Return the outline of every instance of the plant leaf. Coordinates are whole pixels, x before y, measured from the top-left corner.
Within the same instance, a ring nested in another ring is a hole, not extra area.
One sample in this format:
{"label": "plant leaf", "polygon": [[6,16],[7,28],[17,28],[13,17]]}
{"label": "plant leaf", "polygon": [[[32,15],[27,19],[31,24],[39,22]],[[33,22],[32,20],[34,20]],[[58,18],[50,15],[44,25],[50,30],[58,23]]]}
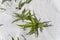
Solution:
{"label": "plant leaf", "polygon": [[19,21],[21,19],[17,19],[12,22],[13,23]]}
{"label": "plant leaf", "polygon": [[30,30],[27,34],[28,35],[30,35],[34,33],[34,28],[32,26]]}
{"label": "plant leaf", "polygon": [[15,14],[15,17],[20,17],[21,15],[17,13],[13,13]]}
{"label": "plant leaf", "polygon": [[34,18],[33,18],[31,13],[29,9],[29,13],[28,11],[29,15],[30,16],[28,16],[30,21],[33,23],[35,23],[34,20]]}
{"label": "plant leaf", "polygon": [[17,37],[17,40],[19,40],[19,37]]}
{"label": "plant leaf", "polygon": [[21,9],[22,4],[22,0],[20,0],[20,1],[17,8],[15,9]]}
{"label": "plant leaf", "polygon": [[26,10],[25,8],[22,10],[22,14],[25,14]]}
{"label": "plant leaf", "polygon": [[13,40],[14,40],[13,36],[12,39]]}
{"label": "plant leaf", "polygon": [[31,27],[33,25],[31,24],[26,23],[26,24],[21,25],[17,25],[25,28]]}
{"label": "plant leaf", "polygon": [[42,23],[38,25],[40,26],[38,27],[42,28],[48,24]]}
{"label": "plant leaf", "polygon": [[27,4],[31,2],[33,0],[26,0],[26,2]]}
{"label": "plant leaf", "polygon": [[26,10],[24,9],[21,14],[15,13],[14,13],[16,18],[17,19],[13,21],[13,23],[17,21],[22,20],[22,21],[26,20],[27,15],[25,14]]}

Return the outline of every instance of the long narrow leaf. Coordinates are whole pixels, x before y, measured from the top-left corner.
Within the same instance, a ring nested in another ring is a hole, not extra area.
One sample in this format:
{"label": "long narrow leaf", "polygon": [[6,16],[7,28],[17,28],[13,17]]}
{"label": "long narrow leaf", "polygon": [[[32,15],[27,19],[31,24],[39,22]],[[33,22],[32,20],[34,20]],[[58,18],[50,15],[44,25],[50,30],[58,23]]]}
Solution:
{"label": "long narrow leaf", "polygon": [[26,2],[27,4],[31,2],[33,0],[26,0]]}

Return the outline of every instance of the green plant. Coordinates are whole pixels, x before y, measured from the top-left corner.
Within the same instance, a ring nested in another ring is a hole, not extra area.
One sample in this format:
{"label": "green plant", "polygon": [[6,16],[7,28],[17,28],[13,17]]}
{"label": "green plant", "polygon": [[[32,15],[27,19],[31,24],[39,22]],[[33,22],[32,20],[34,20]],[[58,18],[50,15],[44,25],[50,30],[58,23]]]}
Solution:
{"label": "green plant", "polygon": [[13,23],[17,21],[22,20],[22,21],[26,20],[26,19],[28,15],[29,14],[25,12],[28,10],[24,9],[23,10],[21,13],[22,14],[14,13],[16,18],[17,19],[12,22]]}
{"label": "green plant", "polygon": [[[41,33],[43,28],[43,27],[48,26],[50,26],[46,23],[41,22],[41,19],[38,20],[36,16],[34,15],[36,14],[32,15],[31,10],[28,10],[28,12],[24,9],[21,14],[15,13],[16,18],[17,19],[13,21],[13,23],[21,20],[24,21],[25,20],[29,20],[31,22],[25,22],[27,23],[20,25],[22,24],[16,24],[21,27],[25,30],[26,28],[30,28],[30,31],[26,34],[29,35],[34,34],[35,32],[35,34],[38,38],[38,29],[40,28]],[[19,5],[18,8],[19,10],[21,8],[23,3],[22,4],[22,0],[21,0],[18,5]],[[27,5],[31,0],[26,0]],[[27,13],[26,14],[26,12],[27,12]]]}
{"label": "green plant", "polygon": [[22,0],[20,0],[19,5],[18,3],[18,7],[15,8],[17,9],[21,9],[23,2],[22,4]]}
{"label": "green plant", "polygon": [[22,2],[22,0],[20,0],[19,4],[18,2],[18,7],[15,8],[17,9],[21,9],[22,7],[25,3],[27,4],[31,2],[33,0],[26,0],[26,2]]}
{"label": "green plant", "polygon": [[30,34],[30,35],[34,33],[35,33],[37,37],[38,35],[38,28],[42,29],[44,27],[48,25],[49,24],[44,23],[40,23],[40,20],[37,19],[36,21],[35,18],[33,18],[29,10],[29,14],[28,12],[29,15],[28,18],[30,21],[31,22],[26,22],[26,23],[22,25],[18,25],[17,23],[17,25],[24,28],[25,29],[26,28],[30,28],[30,31],[26,34]]}
{"label": "green plant", "polygon": [[26,0],[26,2],[27,4],[31,2],[33,0]]}
{"label": "green plant", "polygon": [[13,36],[12,38],[11,36],[12,40],[14,40]]}

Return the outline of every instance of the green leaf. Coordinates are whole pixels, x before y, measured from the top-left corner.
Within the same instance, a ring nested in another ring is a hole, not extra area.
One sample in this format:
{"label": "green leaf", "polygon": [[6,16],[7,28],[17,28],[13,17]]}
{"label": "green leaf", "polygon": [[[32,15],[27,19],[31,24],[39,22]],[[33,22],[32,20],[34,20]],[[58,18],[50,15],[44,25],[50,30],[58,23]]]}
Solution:
{"label": "green leaf", "polygon": [[14,40],[13,36],[12,39],[13,40]]}
{"label": "green leaf", "polygon": [[21,20],[21,15],[17,13],[14,13],[16,18],[12,23],[16,22],[20,20]]}
{"label": "green leaf", "polygon": [[22,12],[22,15],[24,15],[26,11],[25,7]]}
{"label": "green leaf", "polygon": [[17,40],[19,40],[19,37],[17,37]]}
{"label": "green leaf", "polygon": [[23,9],[21,14],[15,13],[14,13],[16,18],[17,19],[13,21],[13,23],[17,21],[22,20],[22,21],[26,20],[26,19],[28,15],[26,15],[26,9]]}
{"label": "green leaf", "polygon": [[30,31],[26,34],[29,35],[30,35],[34,33],[34,27],[31,27]]}
{"label": "green leaf", "polygon": [[40,26],[38,27],[42,28],[48,24],[42,23],[38,25]]}
{"label": "green leaf", "polygon": [[20,17],[21,15],[17,13],[13,13],[15,14],[15,17]]}
{"label": "green leaf", "polygon": [[28,1],[30,0],[26,0],[26,3],[30,2]]}
{"label": "green leaf", "polygon": [[19,21],[21,19],[17,19],[12,22],[13,23]]}
{"label": "green leaf", "polygon": [[38,24],[36,24],[35,29],[35,34],[37,38],[38,36]]}
{"label": "green leaf", "polygon": [[27,4],[31,2],[33,0],[26,0],[26,2]]}
{"label": "green leaf", "polygon": [[17,25],[22,27],[27,28],[32,26],[32,24],[25,23],[27,24],[19,25],[17,23]]}
{"label": "green leaf", "polygon": [[22,4],[22,0],[20,0],[20,1],[17,8],[15,9],[21,9]]}
{"label": "green leaf", "polygon": [[35,23],[34,20],[34,18],[33,18],[31,13],[29,9],[28,15],[29,14],[29,16],[28,16],[30,21],[33,23]]}

